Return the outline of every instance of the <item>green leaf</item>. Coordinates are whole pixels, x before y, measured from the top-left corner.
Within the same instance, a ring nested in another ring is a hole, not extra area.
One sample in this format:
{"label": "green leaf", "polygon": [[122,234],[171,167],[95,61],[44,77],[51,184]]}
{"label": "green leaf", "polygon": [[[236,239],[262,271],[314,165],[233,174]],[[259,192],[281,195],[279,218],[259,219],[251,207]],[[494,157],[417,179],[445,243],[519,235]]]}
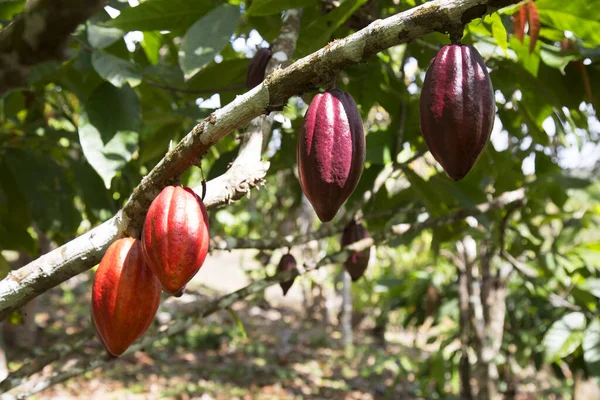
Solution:
{"label": "green leaf", "polygon": [[586,365],[588,373],[593,377],[600,378],[600,318],[597,318],[591,322],[586,329],[582,344],[584,353],[583,355]]}
{"label": "green leaf", "polygon": [[141,118],[140,104],[135,92],[130,86],[126,85],[121,88],[116,88],[108,83],[103,83],[90,97],[83,108],[80,120],[79,133],[80,142],[85,156],[90,164],[102,178],[107,189],[110,188],[112,178],[130,161],[134,152],[138,150],[138,133],[140,128]]}
{"label": "green leaf", "polygon": [[150,161],[162,158],[168,150],[169,144],[171,140],[177,140],[179,135],[183,132],[181,121],[174,121],[161,126],[153,133],[141,141],[139,161],[144,164]]}
{"label": "green leaf", "polygon": [[144,38],[141,43],[141,45],[145,53],[148,60],[151,64],[157,64],[159,60],[159,51],[162,43],[162,39],[163,35],[157,31],[150,32],[144,32],[143,34]]}
{"label": "green leaf", "polygon": [[[513,36],[510,40],[510,44],[511,48],[515,51],[519,61],[528,72],[535,77],[537,78],[540,61],[540,53],[536,51],[530,53],[529,48],[529,44],[530,40],[529,35],[525,37],[522,44],[517,38]],[[542,45],[538,43],[536,46],[536,48]]]}
{"label": "green leaf", "polygon": [[37,247],[37,242],[33,239],[28,231],[27,226],[19,225],[15,224],[14,221],[7,220],[3,218],[0,218],[0,248],[10,250],[23,251],[31,255],[35,254]]}
{"label": "green leaf", "polygon": [[25,0],[4,0],[0,2],[0,19],[2,20],[9,21],[13,19],[17,14],[22,12],[24,8],[25,4]]}
{"label": "green leaf", "polygon": [[404,172],[411,185],[411,188],[424,205],[429,213],[433,216],[440,216],[448,213],[448,207],[442,196],[447,194],[442,192],[428,182],[424,181],[420,176],[408,168],[404,168]]}
{"label": "green leaf", "polygon": [[126,31],[138,30],[142,31],[163,30],[184,30],[216,6],[212,0],[150,0],[142,3],[138,6],[124,9],[119,16],[106,24]]}
{"label": "green leaf", "polygon": [[[594,295],[596,297],[600,299],[600,278],[590,278],[592,277],[588,278],[579,285],[582,288],[588,291]],[[578,248],[577,251],[581,250],[582,249]],[[600,261],[597,257],[596,260]]]}
{"label": "green leaf", "polygon": [[560,320],[554,322],[545,334],[543,339],[543,343],[545,359],[549,363],[557,361],[571,354],[582,343],[586,321],[584,314],[580,312],[573,312],[563,316]]}
{"label": "green leaf", "polygon": [[102,49],[107,47],[119,40],[124,36],[125,32],[119,29],[115,28],[102,26],[94,24],[87,22],[87,33],[88,41],[91,46],[96,49]]}
{"label": "green leaf", "polygon": [[565,72],[565,69],[570,62],[578,59],[580,56],[576,54],[563,52],[558,48],[554,46],[550,46],[542,43],[541,52],[541,60],[547,65],[551,67],[559,70],[564,76]]}
{"label": "green leaf", "polygon": [[301,8],[313,5],[318,2],[315,0],[253,0],[247,14],[250,16],[262,16],[280,13],[285,10],[295,8]]}
{"label": "green leaf", "polygon": [[568,30],[584,40],[589,41],[596,44],[600,44],[600,9],[597,2],[593,1],[575,1],[551,0],[537,0],[536,3],[541,20],[543,24],[551,26],[562,31]]}
{"label": "green leaf", "polygon": [[381,130],[379,131],[371,132],[366,137],[367,142],[366,151],[366,160],[371,163],[384,165],[392,162],[392,155],[395,137],[392,133],[386,130]]}
{"label": "green leaf", "polygon": [[76,181],[78,182],[77,189],[86,207],[86,213],[92,224],[103,221],[113,215],[115,211],[115,207],[114,202],[109,191],[105,190],[104,183],[98,174],[94,170],[84,159],[74,163],[72,167]]}
{"label": "green leaf", "polygon": [[13,175],[31,210],[33,220],[42,231],[61,234],[64,238],[74,235],[82,217],[75,207],[73,201],[75,194],[73,187],[67,178],[67,170],[53,159],[49,154],[40,153],[29,150],[14,150],[6,154],[6,162]]}
{"label": "green leaf", "polygon": [[11,270],[11,266],[1,253],[0,254],[0,279],[4,279],[8,274]]}
{"label": "green leaf", "polygon": [[492,35],[498,45],[504,52],[506,57],[510,56],[509,55],[507,50],[508,48],[507,34],[505,26],[503,24],[499,14],[498,13],[494,13],[490,15],[489,14],[489,18],[485,17],[485,22],[490,23],[492,30]]}
{"label": "green leaf", "polygon": [[228,59],[218,63],[212,62],[192,77],[187,83],[186,88],[193,90],[199,90],[203,91],[214,90],[215,94],[223,89],[231,89],[240,86],[242,90],[246,90],[244,85],[249,59]]}
{"label": "green leaf", "polygon": [[193,25],[186,33],[182,41],[179,61],[183,72],[189,77],[195,74],[202,67],[212,61],[217,54],[227,45],[239,22],[239,8],[227,5],[222,5],[207,14]]}
{"label": "green leaf", "polygon": [[92,55],[92,63],[95,69],[101,77],[105,79],[115,86],[120,87],[126,84],[134,87],[140,84],[142,78],[140,73],[139,73],[137,65],[102,51],[95,51]]}
{"label": "green leaf", "polygon": [[32,221],[31,213],[27,199],[23,194],[7,162],[0,160],[0,248],[22,251],[33,254],[37,246],[36,243],[27,231]]}
{"label": "green leaf", "polygon": [[333,33],[352,16],[355,11],[364,4],[368,0],[347,0],[331,12],[309,20],[308,23],[303,23],[300,32],[299,38],[297,44],[297,55],[302,56],[314,52],[328,43]]}

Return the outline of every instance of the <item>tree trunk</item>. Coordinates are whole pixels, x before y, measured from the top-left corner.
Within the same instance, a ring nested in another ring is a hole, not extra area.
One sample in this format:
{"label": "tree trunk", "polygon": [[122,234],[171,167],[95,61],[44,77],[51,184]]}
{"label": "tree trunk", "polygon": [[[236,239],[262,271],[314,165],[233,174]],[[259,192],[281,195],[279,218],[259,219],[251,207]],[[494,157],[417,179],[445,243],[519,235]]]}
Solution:
{"label": "tree trunk", "polygon": [[[479,386],[478,400],[496,400],[501,398],[498,388],[499,376],[496,360],[498,359],[502,342],[506,309],[506,282],[497,275],[492,274],[491,269],[492,260],[495,254],[495,248],[493,242],[485,240],[480,247],[480,269],[481,279],[480,284],[473,287],[475,305],[476,309],[475,315],[477,320],[476,325],[481,328],[475,330],[478,337],[476,349],[477,351],[478,363],[477,367]],[[476,311],[479,307],[481,312]]]}
{"label": "tree trunk", "polygon": [[343,274],[342,305],[342,321],[341,325],[343,342],[345,348],[347,349],[351,347],[353,343],[352,320],[352,305],[351,288],[352,282],[349,273],[344,270]]}
{"label": "tree trunk", "polygon": [[461,356],[459,367],[459,371],[461,386],[461,399],[468,400],[473,400],[473,395],[471,385],[471,368],[468,355],[469,351],[469,344],[471,335],[469,301],[469,295],[468,280],[466,274],[466,269],[464,265],[460,266],[457,265],[458,279],[460,322]]}

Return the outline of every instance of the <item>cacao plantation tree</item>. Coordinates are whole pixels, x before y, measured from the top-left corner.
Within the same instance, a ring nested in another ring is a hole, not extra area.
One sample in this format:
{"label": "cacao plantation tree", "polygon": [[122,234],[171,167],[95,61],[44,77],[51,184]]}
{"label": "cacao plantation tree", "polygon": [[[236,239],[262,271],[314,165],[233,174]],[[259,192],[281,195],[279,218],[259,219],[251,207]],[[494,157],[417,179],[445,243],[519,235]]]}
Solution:
{"label": "cacao plantation tree", "polygon": [[[13,0],[0,2],[0,318],[5,331],[25,326],[38,336],[19,351],[7,341],[0,358],[0,392],[7,398],[24,398],[91,371],[107,373],[123,358],[139,350],[150,351],[176,339],[208,325],[206,317],[227,311],[245,337],[248,330],[231,306],[256,300],[267,287],[281,285],[283,292],[303,288],[306,310],[319,304],[316,291],[328,305],[344,293],[338,325],[327,331],[334,340],[342,329],[347,360],[359,360],[361,376],[389,377],[366,391],[374,398],[458,398],[463,399],[594,398],[581,387],[600,383],[600,124],[597,114],[600,85],[600,5],[597,1],[525,0],[129,0],[63,0],[50,2]],[[265,269],[249,271],[252,283],[237,291],[208,296],[185,287],[205,259],[244,249],[252,250]],[[85,315],[76,316],[75,328],[54,335],[34,317],[56,286],[66,305],[76,289],[85,294]],[[184,293],[194,300],[174,318],[155,317],[161,282],[163,304]],[[395,350],[397,336],[412,334],[419,354]],[[285,366],[291,352],[267,347],[266,353]],[[374,338],[372,343],[351,334],[366,325]],[[346,378],[338,393],[353,391],[358,383]],[[289,345],[288,330],[269,332]],[[276,379],[284,386],[294,380],[279,371]],[[167,396],[206,390],[201,384]],[[310,390],[299,397],[334,398]],[[167,190],[187,196],[184,207]],[[330,314],[320,323],[334,324]]]}

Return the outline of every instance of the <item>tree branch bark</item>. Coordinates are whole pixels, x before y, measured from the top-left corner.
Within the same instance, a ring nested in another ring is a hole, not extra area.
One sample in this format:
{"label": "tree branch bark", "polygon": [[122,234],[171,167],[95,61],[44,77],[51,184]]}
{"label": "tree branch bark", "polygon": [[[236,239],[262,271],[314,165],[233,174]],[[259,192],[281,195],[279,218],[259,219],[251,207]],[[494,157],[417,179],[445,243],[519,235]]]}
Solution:
{"label": "tree branch bark", "polygon": [[4,318],[9,313],[46,290],[95,265],[111,242],[124,235],[137,237],[149,205],[160,190],[192,165],[216,143],[234,130],[246,125],[254,118],[262,114],[281,109],[286,103],[289,97],[311,90],[323,82],[327,82],[341,70],[350,65],[362,62],[382,50],[411,40],[434,31],[446,32],[504,6],[515,3],[519,0],[435,0],[383,20],[378,20],[354,34],[331,43],[316,52],[301,59],[283,70],[276,70],[260,85],[213,113],[198,125],[175,146],[137,186],[123,208],[117,215],[98,227],[32,262],[0,282],[0,318]]}

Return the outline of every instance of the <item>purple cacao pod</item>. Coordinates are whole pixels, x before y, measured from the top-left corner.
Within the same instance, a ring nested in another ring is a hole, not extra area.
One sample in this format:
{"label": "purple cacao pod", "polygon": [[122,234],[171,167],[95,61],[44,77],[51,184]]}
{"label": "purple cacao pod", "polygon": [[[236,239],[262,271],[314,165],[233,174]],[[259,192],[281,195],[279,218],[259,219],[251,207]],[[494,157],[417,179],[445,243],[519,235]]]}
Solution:
{"label": "purple cacao pod", "polygon": [[366,146],[362,120],[358,109],[351,95],[340,90],[334,89],[314,97],[305,115],[298,137],[297,148],[298,175],[303,192],[312,205],[321,222],[332,221],[339,209],[354,191],[362,175],[366,154]]}
{"label": "purple cacao pod", "polygon": [[420,99],[420,123],[422,135],[429,150],[451,179],[457,181],[465,177],[472,168],[484,150],[491,136],[495,114],[495,99],[491,81],[484,61],[475,48],[469,45],[447,45],[442,48],[432,60],[426,74]]}
{"label": "purple cacao pod", "polygon": [[265,73],[267,65],[272,56],[271,50],[267,48],[261,48],[257,50],[255,55],[250,62],[247,70],[246,85],[247,89],[251,89],[259,85],[263,81],[265,77]]}
{"label": "purple cacao pod", "polygon": [[[346,271],[350,274],[352,281],[356,281],[363,276],[367,267],[370,256],[370,247],[360,252],[354,252],[349,256],[344,265]],[[346,246],[371,236],[363,225],[355,222],[356,221],[351,221],[345,228],[342,235],[341,243],[342,247]]]}
{"label": "purple cacao pod", "polygon": [[[295,258],[290,253],[283,255],[277,267],[277,272],[285,271],[292,269],[296,269],[297,264]],[[285,296],[293,284],[295,279],[294,277],[292,280],[281,282],[280,285],[283,291],[283,295]]]}

